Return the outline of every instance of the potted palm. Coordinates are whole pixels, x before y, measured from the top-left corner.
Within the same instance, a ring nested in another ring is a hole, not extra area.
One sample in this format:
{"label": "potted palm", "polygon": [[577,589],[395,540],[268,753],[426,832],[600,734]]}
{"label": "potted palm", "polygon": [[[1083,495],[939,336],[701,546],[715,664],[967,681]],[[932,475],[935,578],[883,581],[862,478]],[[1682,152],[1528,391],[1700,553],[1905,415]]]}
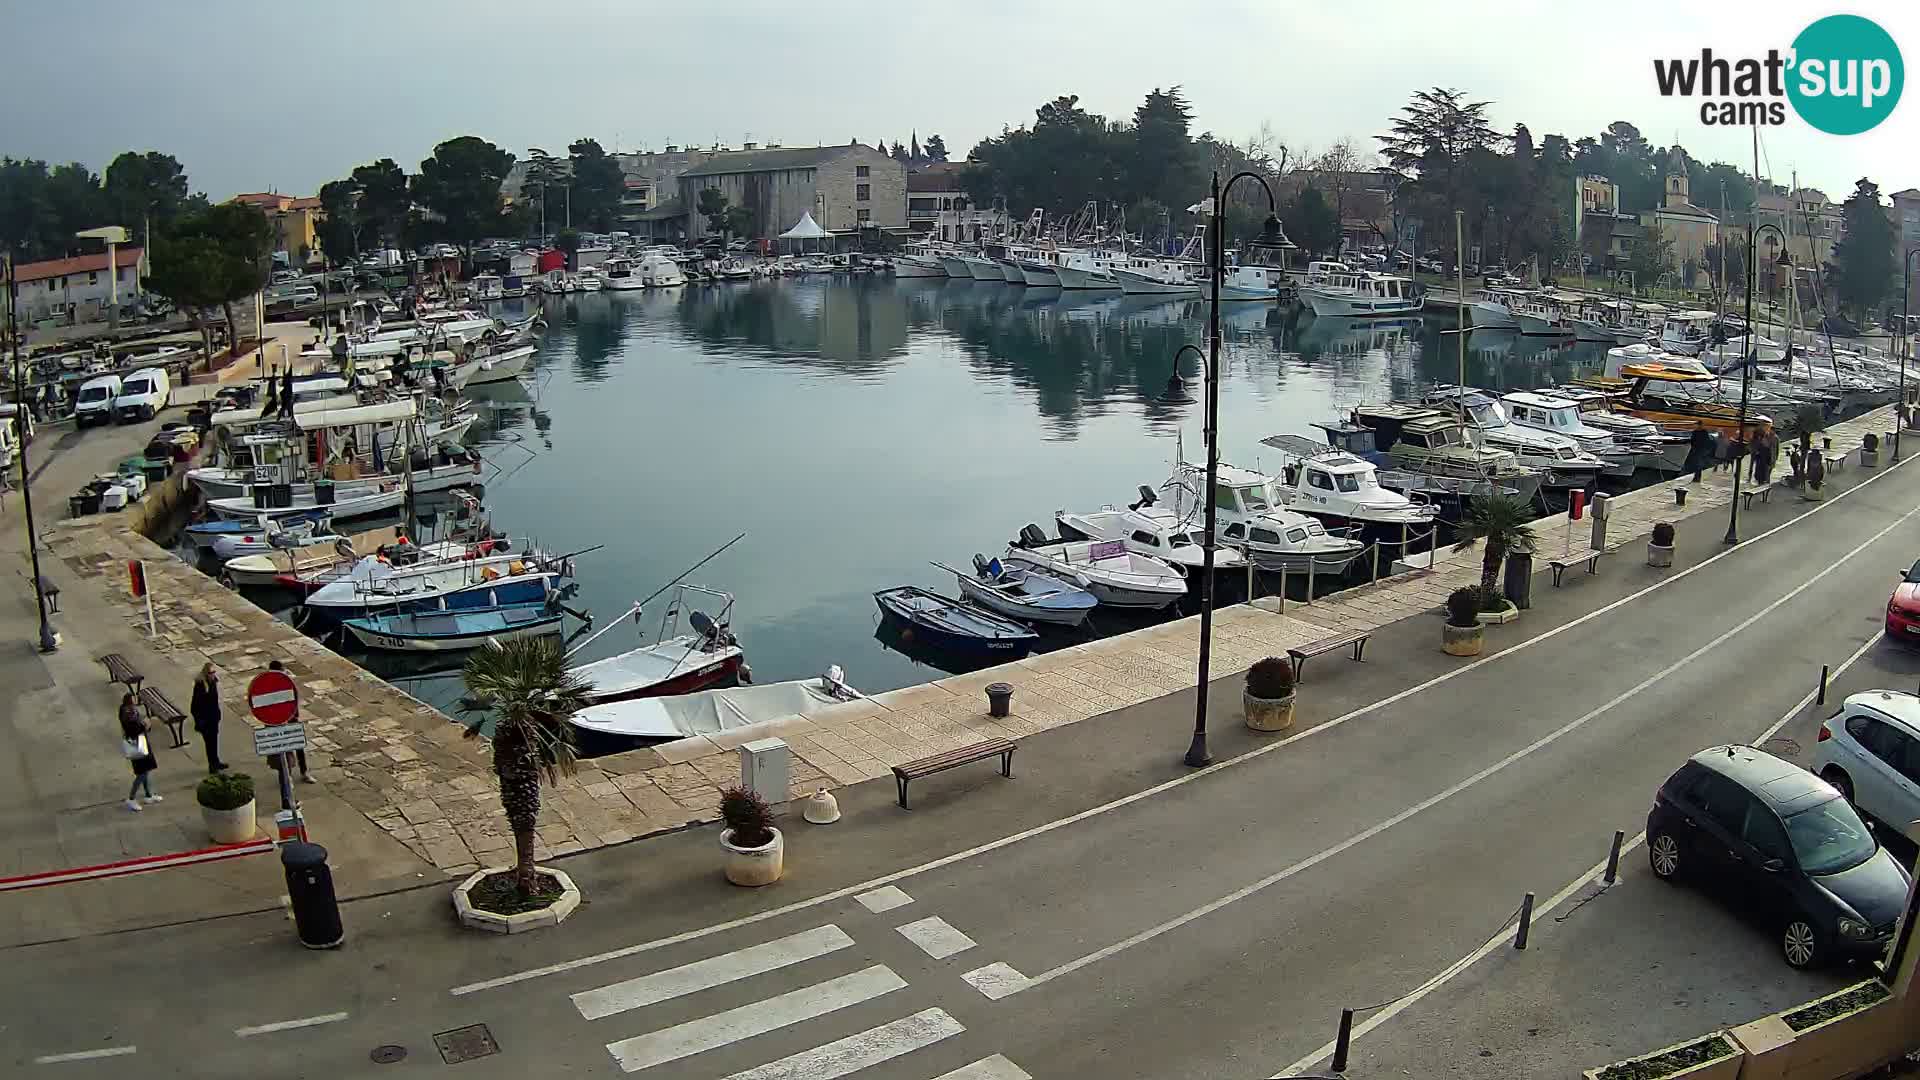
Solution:
{"label": "potted palm", "polygon": [[1472,586],[1463,586],[1450,593],[1446,603],[1446,621],[1443,627],[1443,651],[1453,656],[1475,656],[1480,654],[1483,645],[1485,629],[1478,619],[1481,608],[1480,588]]}
{"label": "potted palm", "polygon": [[455,891],[455,906],[464,924],[505,933],[559,922],[579,904],[580,892],[566,873],[535,864],[535,839],[541,804],[541,784],[557,785],[561,777],[573,774],[576,760],[567,718],[587,704],[587,685],[571,671],[556,639],[543,637],[490,643],[472,653],[462,673],[467,693],[459,705],[468,738],[488,737],[503,810],[514,839],[515,862],[512,867],[482,868]]}
{"label": "potted palm", "polygon": [[1655,524],[1648,544],[1647,565],[1659,568],[1672,567],[1675,530],[1671,523],[1662,521]]}
{"label": "potted palm", "polygon": [[1244,691],[1244,714],[1246,726],[1251,730],[1267,732],[1284,731],[1292,725],[1295,694],[1295,681],[1292,661],[1286,658],[1268,657],[1253,664],[1246,676]]}
{"label": "potted palm", "polygon": [[767,802],[756,792],[739,786],[723,791],[720,811],[725,825],[719,841],[727,855],[724,869],[727,880],[736,885],[754,887],[770,884],[778,880],[783,874],[784,843],[782,834],[772,823],[772,814]]}
{"label": "potted palm", "polygon": [[1532,552],[1536,548],[1530,526],[1531,510],[1528,503],[1514,495],[1497,493],[1471,500],[1456,533],[1455,552],[1465,551],[1476,541],[1484,542],[1481,582],[1477,595],[1483,611],[1500,614],[1500,618],[1490,621],[1506,622],[1518,611],[1501,597],[1496,584],[1501,567],[1509,552]]}
{"label": "potted palm", "polygon": [[1861,462],[1862,468],[1876,468],[1879,464],[1879,436],[1871,431],[1862,435]]}
{"label": "potted palm", "polygon": [[218,844],[242,843],[253,839],[256,831],[256,814],[253,779],[245,773],[228,771],[210,775],[201,781],[196,789],[196,799],[200,806],[204,823],[212,841]]}

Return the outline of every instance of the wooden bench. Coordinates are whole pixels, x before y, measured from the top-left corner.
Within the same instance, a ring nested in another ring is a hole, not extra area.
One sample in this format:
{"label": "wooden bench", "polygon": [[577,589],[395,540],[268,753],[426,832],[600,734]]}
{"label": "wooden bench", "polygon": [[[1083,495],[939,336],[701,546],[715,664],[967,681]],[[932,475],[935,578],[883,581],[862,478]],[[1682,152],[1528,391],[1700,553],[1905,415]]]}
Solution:
{"label": "wooden bench", "polygon": [[1352,658],[1357,662],[1363,661],[1364,648],[1370,636],[1371,631],[1350,631],[1313,641],[1288,649],[1288,655],[1292,663],[1295,680],[1299,679],[1305,660],[1312,657],[1336,651],[1349,646],[1353,649]]}
{"label": "wooden bench", "polygon": [[1770,503],[1770,495],[1779,482],[1771,481],[1754,487],[1745,488],[1740,492],[1743,500],[1743,509],[1751,510],[1756,499],[1763,504]]}
{"label": "wooden bench", "polygon": [[107,668],[110,682],[124,684],[129,690],[137,692],[145,678],[123,655],[116,653],[107,653],[96,659]]}
{"label": "wooden bench", "polygon": [[186,715],[155,687],[144,687],[139,690],[137,699],[150,721],[158,721],[165,724],[173,738],[172,748],[186,746],[183,732]]}
{"label": "wooden bench", "polygon": [[1820,453],[1829,473],[1843,471],[1848,461],[1848,452],[1841,450],[1831,450]]}
{"label": "wooden bench", "polygon": [[908,784],[912,779],[940,772],[973,762],[997,756],[1001,759],[1002,776],[1011,778],[1011,759],[1017,745],[1007,739],[995,738],[895,766],[892,770],[898,785],[898,803],[903,808],[908,808]]}
{"label": "wooden bench", "polygon": [[1587,574],[1596,574],[1597,563],[1600,557],[1610,553],[1607,549],[1588,547],[1550,558],[1547,561],[1553,572],[1553,585],[1560,588],[1565,569],[1584,562]]}

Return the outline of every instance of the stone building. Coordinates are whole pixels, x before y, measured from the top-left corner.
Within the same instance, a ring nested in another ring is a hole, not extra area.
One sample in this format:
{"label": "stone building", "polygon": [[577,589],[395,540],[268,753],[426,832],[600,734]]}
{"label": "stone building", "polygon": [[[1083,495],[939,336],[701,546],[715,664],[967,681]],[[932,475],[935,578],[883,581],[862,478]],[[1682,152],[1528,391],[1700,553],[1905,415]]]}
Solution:
{"label": "stone building", "polygon": [[702,190],[717,189],[732,206],[745,206],[753,215],[749,238],[771,238],[792,227],[809,211],[820,226],[835,233],[869,229],[902,234],[907,228],[907,190],[905,165],[876,150],[856,143],[829,147],[745,150],[717,153],[678,176],[678,197],[686,212],[686,237],[695,244],[709,235],[706,219],[697,211]]}
{"label": "stone building", "polygon": [[123,311],[138,306],[144,299],[140,283],[144,249],[136,246],[120,246],[112,251],[116,274],[108,274],[108,252],[15,265],[14,271],[18,289],[19,317],[25,324],[52,320],[66,325],[107,321],[115,298]]}
{"label": "stone building", "polygon": [[1655,231],[1672,244],[1672,270],[1683,276],[1689,262],[1698,270],[1705,266],[1705,248],[1719,239],[1719,220],[1714,214],[1691,203],[1688,172],[1684,152],[1676,146],[1669,157],[1663,201],[1658,207],[1639,213],[1640,224],[1645,229]]}

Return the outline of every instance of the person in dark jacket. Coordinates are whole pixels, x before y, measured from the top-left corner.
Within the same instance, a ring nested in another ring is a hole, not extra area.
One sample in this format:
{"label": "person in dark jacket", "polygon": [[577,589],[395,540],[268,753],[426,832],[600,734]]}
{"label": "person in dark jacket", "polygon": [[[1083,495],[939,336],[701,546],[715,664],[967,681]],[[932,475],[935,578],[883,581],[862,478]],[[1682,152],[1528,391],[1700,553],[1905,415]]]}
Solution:
{"label": "person in dark jacket", "polygon": [[150,751],[147,740],[149,725],[141,715],[133,693],[129,691],[123,695],[119,708],[119,724],[123,739],[123,756],[129,761],[134,777],[126,798],[126,809],[139,812],[144,806],[136,797],[140,792],[145,791],[145,802],[150,804],[162,801],[162,797],[153,791],[149,775],[158,765]]}
{"label": "person in dark jacket", "polygon": [[1715,439],[1707,429],[1704,421],[1696,421],[1696,426],[1690,437],[1690,449],[1686,465],[1682,472],[1693,472],[1695,484],[1702,482],[1702,472],[1714,462]]}
{"label": "person in dark jacket", "polygon": [[204,665],[193,686],[190,710],[195,730],[203,740],[209,774],[216,773],[228,768],[219,755],[219,730],[221,719],[221,709],[218,697],[218,678],[212,663]]}

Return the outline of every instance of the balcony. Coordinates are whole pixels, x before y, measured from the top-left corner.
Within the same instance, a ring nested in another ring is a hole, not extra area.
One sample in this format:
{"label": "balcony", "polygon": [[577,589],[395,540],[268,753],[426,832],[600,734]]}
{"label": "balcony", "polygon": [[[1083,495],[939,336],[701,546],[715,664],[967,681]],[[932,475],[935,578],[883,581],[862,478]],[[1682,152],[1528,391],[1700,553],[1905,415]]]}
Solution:
{"label": "balcony", "polygon": [[932,220],[938,217],[941,212],[936,209],[908,209],[907,216],[909,220]]}

